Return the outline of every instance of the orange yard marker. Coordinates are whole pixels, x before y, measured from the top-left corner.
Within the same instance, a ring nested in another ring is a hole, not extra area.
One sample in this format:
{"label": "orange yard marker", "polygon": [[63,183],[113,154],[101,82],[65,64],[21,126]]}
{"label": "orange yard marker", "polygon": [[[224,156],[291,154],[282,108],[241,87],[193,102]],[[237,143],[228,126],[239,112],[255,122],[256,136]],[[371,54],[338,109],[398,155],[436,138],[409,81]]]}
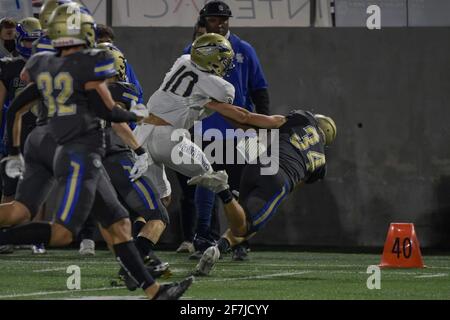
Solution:
{"label": "orange yard marker", "polygon": [[420,246],[414,228],[414,224],[410,223],[391,223],[390,225],[385,243],[382,257],[380,267],[401,268],[424,268],[424,265],[420,249]]}

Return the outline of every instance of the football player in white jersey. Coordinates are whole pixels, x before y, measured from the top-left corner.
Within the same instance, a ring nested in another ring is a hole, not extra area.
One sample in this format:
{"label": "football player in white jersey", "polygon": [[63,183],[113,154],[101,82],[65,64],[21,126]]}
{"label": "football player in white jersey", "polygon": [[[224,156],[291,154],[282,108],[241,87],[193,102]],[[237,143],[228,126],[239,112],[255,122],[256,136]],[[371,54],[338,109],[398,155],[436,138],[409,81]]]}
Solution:
{"label": "football player in white jersey", "polygon": [[[137,126],[134,132],[140,144],[146,147],[153,160],[147,173],[158,189],[161,198],[168,197],[171,192],[170,184],[165,176],[164,169],[165,165],[182,174],[191,177],[213,171],[210,163],[201,149],[186,136],[182,136],[179,141],[171,141],[172,133],[177,129],[188,129],[193,126],[195,121],[202,120],[214,112],[218,112],[225,117],[241,125],[272,129],[279,127],[284,121],[284,117],[276,115],[270,116],[253,113],[243,108],[232,105],[234,98],[234,87],[222,78],[233,65],[234,52],[228,40],[219,34],[208,33],[196,39],[192,46],[191,54],[180,56],[166,75],[161,86],[150,98],[147,104],[149,116],[144,120],[144,124]],[[182,158],[186,157],[191,161],[184,161],[180,164],[175,164],[172,160],[172,154],[182,154]]]}

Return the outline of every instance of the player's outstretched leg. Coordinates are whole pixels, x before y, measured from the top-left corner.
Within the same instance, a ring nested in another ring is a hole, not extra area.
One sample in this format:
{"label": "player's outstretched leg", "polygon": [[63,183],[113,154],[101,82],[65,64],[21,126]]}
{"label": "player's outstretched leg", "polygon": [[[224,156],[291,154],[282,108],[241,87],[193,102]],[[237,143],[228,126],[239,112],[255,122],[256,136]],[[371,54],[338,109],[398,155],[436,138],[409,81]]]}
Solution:
{"label": "player's outstretched leg", "polygon": [[179,299],[184,292],[189,288],[193,281],[192,277],[187,278],[183,281],[162,285],[156,282],[146,268],[134,243],[131,238],[131,225],[129,219],[123,219],[110,226],[107,230],[111,237],[113,244],[114,251],[119,262],[123,268],[128,274],[130,279],[132,279],[136,282],[137,286],[143,289],[146,294],[150,299],[163,300],[174,300]]}

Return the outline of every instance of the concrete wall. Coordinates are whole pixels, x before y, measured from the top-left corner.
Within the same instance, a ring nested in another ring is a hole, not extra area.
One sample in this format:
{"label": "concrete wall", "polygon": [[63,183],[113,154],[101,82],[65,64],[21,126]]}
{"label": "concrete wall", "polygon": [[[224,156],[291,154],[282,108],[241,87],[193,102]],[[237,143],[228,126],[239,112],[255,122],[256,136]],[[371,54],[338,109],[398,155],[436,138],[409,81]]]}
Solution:
{"label": "concrete wall", "polygon": [[[283,113],[293,108],[305,108],[332,116],[336,121],[338,129],[337,141],[328,150],[329,175],[326,181],[298,189],[282,206],[267,228],[254,238],[253,243],[331,246],[383,246],[389,222],[414,222],[422,247],[450,247],[450,131],[449,127],[450,75],[450,28],[397,28],[375,31],[348,28],[328,29],[293,28],[244,28],[232,30],[256,48],[269,82],[273,113]],[[192,31],[188,28],[116,28],[117,45],[123,50],[139,76],[147,99],[160,84],[164,75],[190,39]],[[173,224],[162,241],[179,242],[178,207],[176,203],[171,209]],[[179,197],[176,185],[175,200]]]}

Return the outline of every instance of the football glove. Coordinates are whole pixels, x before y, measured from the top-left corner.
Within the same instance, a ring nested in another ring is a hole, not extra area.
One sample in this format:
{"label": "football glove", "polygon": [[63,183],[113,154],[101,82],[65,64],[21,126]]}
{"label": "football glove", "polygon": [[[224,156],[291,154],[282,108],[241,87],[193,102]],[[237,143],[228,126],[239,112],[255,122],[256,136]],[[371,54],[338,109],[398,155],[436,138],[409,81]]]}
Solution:
{"label": "football glove", "polygon": [[130,172],[130,180],[134,182],[138,179],[147,171],[149,163],[149,154],[146,152],[139,155],[135,154],[135,162],[133,167]]}
{"label": "football glove", "polygon": [[149,116],[149,112],[146,105],[140,103],[138,104],[132,105],[132,108],[131,106],[130,111],[134,113],[139,117],[145,118]]}
{"label": "football glove", "polygon": [[3,161],[0,162],[6,162],[5,169],[7,176],[13,179],[22,177],[25,169],[24,159],[21,153],[17,155],[11,155],[1,160]]}

